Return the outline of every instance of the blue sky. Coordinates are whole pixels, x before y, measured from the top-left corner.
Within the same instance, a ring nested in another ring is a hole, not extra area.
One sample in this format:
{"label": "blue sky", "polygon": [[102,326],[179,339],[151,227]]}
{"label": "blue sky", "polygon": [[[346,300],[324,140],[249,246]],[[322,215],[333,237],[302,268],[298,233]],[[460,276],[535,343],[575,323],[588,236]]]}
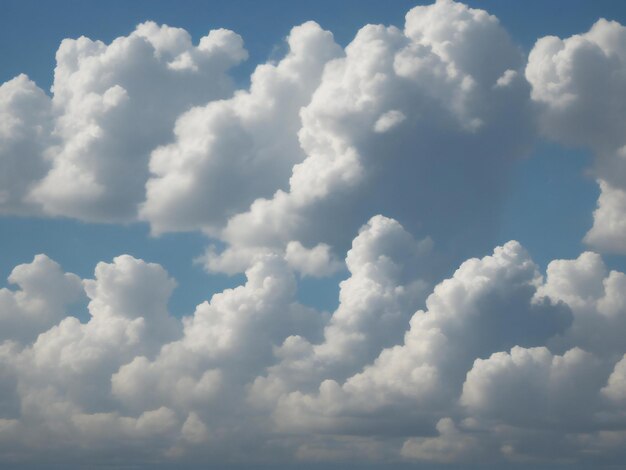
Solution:
{"label": "blue sky", "polygon": [[[609,442],[625,443],[626,345],[618,333],[626,323],[626,237],[625,138],[626,8],[620,1],[418,1],[267,2],[73,1],[2,1],[0,21],[0,166],[0,277],[12,279],[0,293],[0,325],[4,325],[0,408],[7,438],[0,437],[0,461],[59,460],[64,443],[41,445],[57,419],[82,449],[68,464],[120,463],[110,455],[126,432],[121,458],[140,466],[150,462],[196,465],[200,462],[304,462],[320,468],[348,461],[415,465],[537,461],[551,465],[564,457],[577,465],[624,464],[625,454]],[[521,418],[505,404],[515,399],[516,385],[533,382],[536,406]],[[58,416],[37,409],[36,401],[69,409]],[[591,383],[578,394],[567,395],[567,383]],[[399,30],[366,29],[367,24],[395,25]],[[59,384],[38,369],[58,370]],[[84,36],[104,44],[66,42]],[[589,401],[589,414],[575,410]],[[601,450],[607,458],[588,458]],[[435,329],[444,343],[432,341]],[[414,352],[413,344],[431,345]]]}

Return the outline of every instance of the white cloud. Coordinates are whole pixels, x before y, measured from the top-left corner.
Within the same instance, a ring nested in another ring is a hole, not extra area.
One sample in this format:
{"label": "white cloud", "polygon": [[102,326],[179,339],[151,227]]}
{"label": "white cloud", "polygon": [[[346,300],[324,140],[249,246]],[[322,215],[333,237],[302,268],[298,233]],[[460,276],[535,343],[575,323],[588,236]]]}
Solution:
{"label": "white cloud", "polygon": [[2,185],[4,212],[42,211],[48,214],[68,216],[91,221],[135,220],[138,204],[146,198],[144,186],[148,178],[148,159],[152,149],[169,141],[176,117],[193,105],[228,96],[233,88],[226,71],[247,57],[240,36],[226,30],[213,30],[194,47],[188,33],[182,29],[145,22],[128,36],[117,38],[109,45],[83,37],[63,40],[57,52],[55,73],[51,100],[23,75],[2,85],[0,104],[2,116],[2,132],[11,134],[8,140],[2,139],[1,156],[5,165],[15,161],[7,175],[12,177]]}
{"label": "white cloud", "polygon": [[[476,357],[488,357],[491,353],[519,345],[541,345],[551,337],[564,331],[571,320],[571,315],[563,306],[533,301],[533,296],[541,280],[537,268],[520,245],[514,241],[497,248],[492,256],[466,261],[455,273],[453,277],[440,283],[426,301],[426,310],[420,310],[412,315],[403,343],[383,349],[373,363],[364,367],[359,373],[340,381],[329,377],[321,383],[317,392],[305,393],[298,391],[284,394],[278,403],[276,418],[280,427],[318,427],[349,426],[366,416],[371,416],[373,427],[383,413],[393,413],[394,419],[427,422],[442,409],[449,407],[458,398],[465,375]],[[412,310],[406,309],[405,314],[411,314]],[[337,312],[331,322],[338,316]]]}
{"label": "white cloud", "polygon": [[80,280],[76,275],[69,273],[63,273],[59,265],[44,255],[36,255],[32,263],[19,265],[13,269],[8,279],[10,283],[19,286],[19,291],[13,291],[6,288],[0,289],[0,339],[29,342],[35,339],[37,335],[44,332],[66,316],[68,306],[83,298],[83,291]]}
{"label": "white cloud", "polygon": [[295,302],[295,278],[283,259],[275,255],[268,255],[258,260],[247,272],[246,284],[213,296],[212,300],[198,305],[194,315],[183,320],[184,330],[182,339],[165,345],[153,361],[140,356],[120,368],[111,378],[113,393],[122,404],[135,410],[147,410],[162,404],[187,412],[196,410],[201,418],[212,416],[211,412],[219,407],[221,415],[227,410],[234,412],[244,392],[243,386],[270,364],[273,358],[272,347],[277,346],[291,333],[314,339],[319,335],[323,318],[320,314]]}
{"label": "white cloud", "polygon": [[[2,361],[3,367],[12,371],[14,386],[23,404],[30,399],[38,401],[33,413],[47,413],[44,406],[55,406],[54,401],[66,402],[79,410],[95,412],[110,402],[110,376],[119,366],[139,354],[154,354],[163,341],[174,339],[179,333],[178,320],[167,316],[166,304],[173,285],[161,267],[123,256],[116,258],[112,264],[100,263],[96,269],[96,279],[84,281],[91,317],[85,324],[73,317],[60,318],[57,311],[54,326],[47,325],[32,344],[26,343],[24,350],[5,342]],[[11,277],[21,283],[24,290],[15,294],[19,302],[27,308],[53,312],[64,307],[63,290],[73,292],[81,287],[75,275],[61,275],[57,265],[45,257],[38,257],[33,265],[22,265],[15,270]],[[53,273],[41,272],[42,266]]]}
{"label": "white cloud", "polygon": [[607,385],[602,389],[602,393],[610,400],[619,404],[626,404],[626,353],[623,358],[616,364],[613,371],[609,377]]}
{"label": "white cloud", "polygon": [[598,201],[598,206],[594,213],[594,226],[589,230],[584,239],[587,243],[603,251],[607,252],[626,253],[626,209],[626,188],[612,186],[611,184],[599,178],[600,194]]}
{"label": "white cloud", "polygon": [[26,202],[25,198],[35,182],[45,175],[50,166],[44,157],[44,153],[51,140],[52,123],[51,118],[52,111],[50,101],[43,91],[24,75],[19,76],[0,85],[0,213],[9,213],[30,214],[39,212],[36,207]]}
{"label": "white cloud", "polygon": [[330,250],[330,246],[325,244],[319,244],[314,247],[309,249],[303,246],[298,241],[294,241],[287,244],[285,255],[285,259],[291,267],[299,272],[304,276],[322,277],[327,276],[341,269],[341,263],[334,259],[333,253]]}
{"label": "white cloud", "polygon": [[[578,348],[571,349],[562,356],[555,356],[546,347],[524,348],[516,346],[509,352],[496,352],[487,359],[477,359],[467,375],[460,401],[473,416],[498,420],[512,425],[531,426],[549,426],[555,423],[566,429],[582,417],[589,418],[594,409],[594,404],[605,373],[598,360],[593,355]],[[587,405],[581,407],[581,402]]]}
{"label": "white cloud", "polygon": [[526,77],[532,86],[532,98],[538,105],[541,115],[541,127],[548,136],[567,144],[588,147],[594,152],[596,158],[594,173],[602,191],[594,214],[594,225],[585,238],[590,245],[606,252],[626,253],[626,238],[623,226],[626,213],[624,199],[626,168],[626,141],[624,137],[626,97],[624,86],[626,79],[626,28],[617,22],[599,19],[588,32],[563,39],[551,36],[539,39],[530,54],[526,71]]}
{"label": "white cloud", "polygon": [[454,422],[451,418],[443,418],[435,425],[440,436],[428,438],[413,438],[404,442],[400,453],[405,457],[411,459],[442,463],[465,462],[465,463],[476,461],[478,457],[485,457],[480,441],[477,437],[459,432]]}
{"label": "white cloud", "polygon": [[255,379],[249,399],[252,403],[261,404],[276,400],[278,395],[294,386],[306,388],[315,387],[325,378],[346,378],[374,359],[382,348],[391,346],[400,342],[411,314],[424,300],[427,283],[420,275],[426,272],[431,252],[431,243],[428,239],[417,242],[397,221],[376,215],[360,231],[346,257],[346,263],[351,276],[340,284],[339,305],[324,329],[324,340],[317,345],[298,335],[289,336],[275,352],[280,362],[269,368],[269,375]]}
{"label": "white cloud", "polygon": [[331,33],[323,30],[316,23],[310,22],[294,28],[287,39],[290,52],[277,64],[268,63],[259,65],[251,77],[250,91],[238,91],[231,99],[213,102],[204,107],[197,107],[181,116],[177,121],[174,131],[176,138],[175,142],[157,149],[152,154],[150,168],[153,175],[148,182],[146,200],[142,207],[141,216],[150,222],[154,232],[221,227],[230,215],[245,210],[257,197],[270,197],[277,189],[286,187],[292,166],[305,158],[297,142],[297,132],[300,126],[299,113],[301,107],[308,103],[319,82],[324,65],[340,53]]}
{"label": "white cloud", "polygon": [[[576,260],[557,260],[550,264],[545,282],[524,249],[515,241],[495,249],[491,256],[468,260],[449,278],[436,285],[421,311],[432,252],[430,240],[416,241],[398,222],[378,215],[362,228],[345,259],[351,276],[341,284],[340,305],[330,318],[296,303],[297,279],[282,254],[266,254],[247,270],[247,284],[214,295],[181,324],[167,315],[166,304],[175,284],[160,266],[123,256],[97,266],[94,279],[83,281],[92,317],[85,324],[70,316],[23,344],[9,341],[0,344],[0,444],[15,443],[33,456],[49,456],[48,446],[81,446],[85,456],[115,448],[138,460],[151,453],[158,459],[228,459],[235,455],[256,459],[279,443],[285,458],[315,460],[369,459],[375,461],[403,458],[439,462],[504,462],[530,458],[558,459],[560,454],[576,457],[597,448],[616,459],[623,439],[611,429],[626,422],[623,406],[624,343],[618,339],[624,317],[624,274],[607,270],[598,255],[586,253]],[[55,263],[40,255],[33,264],[17,267],[11,277],[22,289],[12,294],[24,308],[63,309],[71,296],[82,291],[79,278],[63,274]],[[593,328],[583,328],[587,321],[594,322],[607,343],[600,344]],[[295,434],[283,440],[285,430]]]}
{"label": "white cloud", "polygon": [[374,125],[374,131],[379,133],[383,133],[388,131],[399,125],[401,123],[407,118],[401,111],[391,110],[381,115],[376,121]]}
{"label": "white cloud", "polygon": [[573,322],[566,334],[552,340],[551,346],[562,351],[578,346],[604,356],[622,352],[624,345],[623,337],[620,332],[626,327],[626,298],[624,294],[626,285],[626,274],[616,271],[608,271],[601,257],[594,253],[586,252],[574,260],[555,260],[548,265],[546,282],[537,290],[536,298],[545,296],[556,302],[565,302],[570,308],[573,314]]}

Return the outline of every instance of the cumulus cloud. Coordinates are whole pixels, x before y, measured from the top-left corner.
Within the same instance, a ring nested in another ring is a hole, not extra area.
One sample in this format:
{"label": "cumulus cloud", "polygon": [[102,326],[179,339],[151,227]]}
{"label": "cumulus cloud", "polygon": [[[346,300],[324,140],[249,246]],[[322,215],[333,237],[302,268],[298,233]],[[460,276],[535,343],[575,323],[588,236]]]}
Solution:
{"label": "cumulus cloud", "polygon": [[52,113],[50,100],[43,91],[23,74],[0,85],[0,213],[38,213],[37,207],[28,203],[25,199],[35,182],[44,176],[49,169],[49,165],[43,155],[51,140],[52,124],[51,117]]}
{"label": "cumulus cloud", "polygon": [[314,247],[309,249],[303,246],[298,241],[292,241],[286,246],[285,259],[293,269],[299,271],[302,275],[307,276],[321,277],[330,275],[340,269],[341,265],[334,257],[329,245],[323,244],[319,244]]}
{"label": "cumulus cloud", "polygon": [[[458,396],[466,373],[474,359],[517,345],[538,345],[566,329],[571,319],[571,314],[564,306],[541,302],[533,302],[533,295],[540,280],[536,267],[519,243],[511,242],[503,247],[497,248],[492,256],[466,261],[455,273],[453,277],[440,283],[426,300],[426,309],[415,312],[406,306],[405,314],[412,314],[403,342],[392,342],[378,354],[373,362],[341,382],[330,378],[322,381],[318,391],[306,394],[299,391],[284,394],[278,401],[276,417],[282,427],[301,426],[309,420],[311,426],[356,422],[363,426],[363,416],[371,415],[373,427],[382,413],[394,413],[394,420],[429,421],[441,407],[448,407]],[[410,402],[419,405],[411,411],[407,411]]]}
{"label": "cumulus cloud", "polygon": [[461,433],[451,418],[443,418],[437,422],[436,429],[440,436],[427,438],[412,438],[404,442],[401,450],[401,454],[408,459],[442,463],[450,463],[462,461],[468,463],[484,457],[483,449],[481,449],[481,442],[474,435]]}
{"label": "cumulus cloud", "polygon": [[[424,274],[427,270],[431,247],[430,240],[416,241],[397,221],[376,215],[361,229],[345,259],[351,276],[340,284],[339,306],[323,330],[323,342],[316,344],[298,335],[290,335],[275,352],[281,362],[269,368],[269,374],[254,381],[249,398],[252,403],[261,404],[277,400],[280,394],[296,386],[302,389],[315,387],[325,378],[346,378],[374,359],[381,349],[395,344],[401,340],[410,315],[423,301],[427,284]],[[292,420],[294,427],[302,423],[298,420]]]}
{"label": "cumulus cloud", "polygon": [[0,336],[1,340],[26,341],[31,341],[54,325],[68,314],[68,307],[75,303],[83,297],[83,291],[80,278],[73,274],[63,272],[60,266],[45,255],[37,255],[31,263],[19,265],[13,269],[8,279],[10,283],[18,286],[19,290],[15,291],[5,288],[0,289]]}
{"label": "cumulus cloud", "polygon": [[622,404],[626,403],[626,354],[616,365],[608,380],[607,385],[602,389],[602,393],[613,402],[622,403]]}
{"label": "cumulus cloud", "polygon": [[603,179],[599,179],[600,193],[598,200],[597,208],[594,212],[594,225],[588,232],[585,237],[585,241],[591,245],[607,252],[626,253],[626,239],[623,235],[626,231],[626,195],[626,190],[619,186],[615,187]]}
{"label": "cumulus cloud", "polygon": [[541,126],[548,136],[570,145],[589,147],[595,154],[594,174],[600,186],[601,193],[594,216],[594,224],[584,240],[592,246],[606,252],[626,253],[626,238],[623,226],[626,215],[624,199],[626,168],[626,141],[624,137],[626,94],[624,85],[626,81],[626,28],[617,22],[600,19],[586,33],[563,39],[551,36],[539,39],[530,53],[525,75],[532,86],[532,97],[541,112]]}
{"label": "cumulus cloud", "polygon": [[170,139],[174,122],[178,115],[193,105],[228,96],[233,87],[226,71],[247,57],[241,38],[229,30],[213,30],[195,46],[186,30],[147,22],[139,25],[130,35],[117,38],[109,45],[83,37],[63,40],[57,52],[55,73],[51,99],[23,75],[2,85],[0,102],[3,134],[1,152],[3,165],[9,168],[6,184],[2,186],[4,211],[12,213],[39,210],[47,214],[68,216],[91,221],[135,220],[138,204],[144,200],[150,152]]}
{"label": "cumulus cloud", "polygon": [[[23,310],[61,311],[85,289],[90,317],[86,322],[59,314],[18,343],[13,337],[0,344],[0,407],[3,423],[0,444],[16,443],[36,458],[51,458],[50,447],[81,446],[86,455],[118,447],[128,458],[143,460],[149,453],[181,463],[200,455],[220,462],[242,457],[256,459],[267,453],[305,460],[367,459],[374,461],[403,458],[444,463],[460,461],[515,461],[526,458],[554,460],[561,454],[576,458],[588,450],[603,448],[608,456],[618,455],[622,439],[613,431],[626,423],[623,410],[624,342],[607,334],[607,345],[599,344],[587,322],[594,321],[602,331],[618,330],[626,315],[622,285],[626,275],[605,268],[599,256],[588,252],[575,260],[555,260],[549,267],[545,280],[520,243],[510,242],[483,258],[466,260],[450,278],[438,283],[427,297],[431,240],[418,241],[395,220],[376,215],[360,230],[345,258],[350,275],[341,285],[339,307],[330,317],[296,302],[297,275],[283,255],[271,253],[261,257],[246,271],[246,284],[214,295],[181,322],[167,313],[167,302],[175,283],[160,266],[124,255],[96,266],[94,278],[81,281],[44,256],[16,268],[9,279],[22,289],[16,292],[5,290]],[[288,430],[294,437],[280,441]]]}
{"label": "cumulus cloud", "polygon": [[147,195],[141,213],[156,232],[203,228],[220,228],[230,216],[244,210],[258,197],[270,197],[277,189],[286,187],[293,165],[303,160],[304,155],[298,144],[297,135],[300,124],[298,115],[300,108],[310,101],[311,95],[318,85],[323,68],[327,61],[339,55],[340,49],[334,42],[332,34],[323,30],[315,23],[309,22],[293,29],[287,39],[289,51],[280,62],[259,65],[251,77],[250,91],[238,91],[231,99],[213,102],[204,107],[195,108],[178,118],[174,132],[176,137],[175,142],[155,150],[151,157],[150,168],[153,175],[147,184]]}
{"label": "cumulus cloud", "polygon": [[[199,260],[210,272],[245,273],[245,282],[201,302],[190,317],[171,316],[167,306],[176,283],[160,265],[123,255],[95,266],[93,279],[81,279],[44,255],[14,268],[0,294],[0,457],[61,464],[101,461],[105,464],[276,462],[365,460],[372,462],[497,463],[533,462],[594,464],[623,462],[626,439],[626,274],[608,268],[600,254],[587,251],[574,259],[551,261],[544,274],[518,241],[493,247],[499,207],[513,163],[533,143],[535,115],[550,138],[594,149],[601,194],[588,242],[608,251],[622,251],[624,174],[623,97],[624,27],[601,20],[587,33],[562,40],[551,36],[537,41],[523,74],[523,56],[493,15],[449,0],[409,10],[404,27],[366,25],[343,51],[328,32],[312,21],[291,29],[284,58],[256,66],[248,90],[233,91],[227,71],[246,57],[241,38],[229,30],[213,30],[195,45],[185,30],[148,22],[108,44],[84,38],[64,41],[59,48],[51,98],[23,75],[0,86],[0,212],[15,214],[59,215],[94,221],[144,220],[155,233],[198,229],[214,239]],[[335,311],[319,311],[298,301],[302,278],[335,276],[344,270]],[[79,316],[80,300],[88,300],[87,312]]]}
{"label": "cumulus cloud", "polygon": [[288,188],[279,188],[271,198],[257,198],[249,209],[230,218],[220,237],[240,254],[254,252],[251,247],[280,249],[294,239],[306,247],[325,242],[340,252],[348,248],[353,233],[374,214],[381,213],[394,217],[411,231],[425,230],[457,257],[465,248],[486,242],[493,233],[495,208],[506,182],[511,162],[526,150],[532,133],[526,81],[510,71],[521,69],[522,56],[494,16],[450,1],[440,1],[433,5],[415,8],[408,13],[404,30],[378,25],[364,26],[345,50],[343,56],[327,63],[319,85],[300,114],[299,143],[306,157],[293,167]]}
{"label": "cumulus cloud", "polygon": [[99,263],[95,272],[95,279],[82,281],[90,301],[88,306],[90,317],[84,324],[72,316],[60,316],[58,310],[63,309],[68,297],[82,291],[80,280],[74,275],[62,273],[57,264],[41,255],[30,265],[17,266],[10,278],[24,289],[15,294],[16,302],[32,315],[39,310],[58,317],[45,320],[54,325],[41,330],[39,335],[21,344],[8,340],[0,346],[3,394],[2,407],[5,416],[15,421],[14,430],[22,446],[31,435],[33,448],[64,445],[67,440],[94,448],[119,444],[119,438],[140,440],[169,433],[177,419],[169,409],[159,406],[135,416],[121,415],[111,396],[111,375],[123,364],[140,355],[153,356],[163,342],[171,341],[180,335],[179,321],[167,315],[166,304],[174,285],[161,267],[126,256],[117,257],[111,264]]}
{"label": "cumulus cloud", "polygon": [[586,252],[574,260],[555,260],[548,265],[546,282],[538,289],[537,297],[545,296],[557,302],[564,302],[570,307],[575,320],[567,333],[553,339],[551,346],[561,351],[577,346],[583,347],[585,350],[599,353],[603,355],[620,353],[624,345],[620,333],[626,326],[626,298],[624,294],[626,285],[626,274],[616,271],[609,271],[598,254]]}
{"label": "cumulus cloud", "polygon": [[[295,277],[283,259],[271,254],[257,261],[246,273],[248,279],[246,284],[213,296],[211,301],[198,305],[194,315],[183,320],[183,335],[179,340],[165,345],[154,359],[140,356],[125,364],[111,377],[112,393],[123,406],[136,411],[146,411],[162,404],[185,413],[196,412],[196,416],[189,425],[201,429],[200,423],[206,422],[215,425],[230,420],[240,405],[245,389],[244,385],[273,361],[273,347],[278,346],[290,334],[297,334],[312,340],[318,337],[324,316],[295,302]],[[223,428],[221,432],[233,432]]]}
{"label": "cumulus cloud", "polygon": [[[460,401],[472,415],[481,417],[501,420],[513,425],[539,426],[555,422],[567,429],[575,418],[592,412],[591,402],[596,399],[599,389],[606,378],[605,371],[598,367],[599,361],[590,353],[578,348],[571,349],[562,356],[555,356],[546,347],[526,348],[516,346],[510,352],[500,352],[492,354],[488,359],[477,359],[467,375]],[[587,407],[580,407],[579,403],[586,403]]]}

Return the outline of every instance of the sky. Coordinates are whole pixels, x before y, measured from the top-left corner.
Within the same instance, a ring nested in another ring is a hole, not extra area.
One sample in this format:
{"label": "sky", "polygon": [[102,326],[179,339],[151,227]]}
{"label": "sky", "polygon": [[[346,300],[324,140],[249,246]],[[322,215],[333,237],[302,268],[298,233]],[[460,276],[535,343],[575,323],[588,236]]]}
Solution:
{"label": "sky", "polygon": [[235,468],[442,468],[542,468],[599,468],[626,463],[626,137],[626,7],[619,1],[345,1],[341,2],[75,1],[46,2],[2,0],[0,22],[0,244],[0,371],[0,461],[3,466],[198,468],[206,463]]}

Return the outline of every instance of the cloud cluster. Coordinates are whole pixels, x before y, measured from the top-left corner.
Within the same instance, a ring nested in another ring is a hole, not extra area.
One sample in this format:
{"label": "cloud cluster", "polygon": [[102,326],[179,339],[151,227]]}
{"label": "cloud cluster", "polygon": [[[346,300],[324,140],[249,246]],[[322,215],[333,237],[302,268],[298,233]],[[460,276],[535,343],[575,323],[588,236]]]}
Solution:
{"label": "cloud cluster", "polygon": [[428,7],[417,7],[408,13],[404,30],[378,25],[364,26],[345,50],[343,56],[327,63],[319,85],[300,114],[302,123],[298,134],[300,145],[307,158],[293,167],[288,189],[279,188],[271,198],[258,198],[247,210],[230,218],[223,231],[217,235],[230,245],[224,256],[233,256],[231,252],[249,253],[253,246],[280,249],[295,239],[307,247],[326,242],[340,253],[348,247],[352,234],[369,218],[379,213],[394,217],[410,230],[432,235],[451,257],[467,256],[462,247],[489,247],[501,194],[506,184],[511,163],[527,150],[532,134],[528,85],[521,75],[522,55],[493,16],[450,1],[440,1]]}
{"label": "cloud cluster", "polygon": [[[245,283],[212,296],[184,318],[167,310],[176,283],[161,266],[125,255],[96,265],[93,279],[80,279],[44,255],[14,268],[0,294],[0,461],[125,464],[338,461],[461,463],[620,463],[626,456],[626,274],[608,269],[599,253],[585,252],[575,259],[551,261],[544,275],[518,241],[492,248],[501,200],[514,162],[534,143],[536,123],[551,139],[592,148],[601,194],[588,242],[606,251],[624,252],[626,211],[624,120],[626,29],[603,19],[581,36],[539,39],[527,61],[494,16],[449,0],[409,10],[404,27],[365,25],[344,50],[330,33],[311,21],[291,29],[284,58],[256,66],[248,90],[234,91],[227,71],[247,57],[240,37],[229,30],[214,30],[194,45],[186,31],[148,22],[108,44],[84,38],[63,41],[59,49],[51,98],[24,75],[0,85],[0,213],[58,216],[94,221],[145,221],[155,234],[200,229],[214,240],[200,259],[210,272],[245,273]],[[344,269],[335,311],[319,311],[298,301],[303,277],[328,277]]]}
{"label": "cloud cluster", "polygon": [[[332,316],[297,303],[297,273],[283,257],[271,253],[259,258],[246,272],[247,283],[215,295],[182,321],[168,314],[166,304],[175,284],[161,267],[124,255],[96,266],[94,279],[80,280],[44,256],[16,268],[9,278],[20,290],[2,290],[2,299],[20,311],[9,311],[14,334],[0,345],[1,411],[0,450],[15,446],[34,460],[59,458],[54,453],[77,445],[89,455],[117,448],[125,459],[144,461],[147,455],[174,462],[192,462],[199,456],[223,462],[269,458],[316,460],[355,458],[442,462],[547,460],[618,461],[626,438],[621,430],[626,424],[626,348],[621,333],[626,325],[625,274],[607,270],[598,254],[584,253],[578,259],[552,261],[544,278],[519,242],[509,242],[482,259],[468,259],[447,279],[430,288],[424,272],[433,251],[429,240],[416,241],[397,221],[377,215],[361,229],[345,259],[351,275],[341,285],[339,306]],[[84,293],[89,299],[87,323],[60,313]],[[599,447],[603,456],[592,457]]]}
{"label": "cloud cluster", "polygon": [[59,48],[51,99],[23,75],[3,85],[0,106],[8,138],[1,150],[9,178],[3,187],[2,212],[68,216],[89,221],[148,221],[155,235],[167,231],[202,230],[226,244],[226,250],[210,248],[205,258],[208,270],[244,272],[259,251],[285,252],[290,241],[329,259],[319,272],[333,271],[334,258],[348,250],[353,233],[378,212],[396,218],[410,230],[431,234],[456,262],[471,253],[470,246],[485,250],[491,245],[500,201],[512,163],[528,149],[533,136],[528,83],[522,78],[523,56],[493,15],[444,0],[409,11],[404,29],[371,24],[362,28],[344,51],[334,41],[331,33],[310,22],[294,28],[287,39],[288,51],[282,60],[259,65],[252,75],[250,89],[233,92],[228,70],[246,57],[241,38],[228,30],[214,30],[194,45],[184,30],[147,22],[109,44],[84,38],[64,40]]}
{"label": "cloud cluster", "polygon": [[532,99],[537,104],[542,127],[547,135],[569,145],[588,147],[594,152],[596,159],[593,171],[601,190],[598,206],[594,214],[594,224],[584,240],[595,248],[608,252],[626,254],[626,140],[624,135],[626,98],[626,27],[616,22],[599,19],[588,32],[565,39],[550,36],[539,39],[530,53],[526,70],[526,76],[532,87]]}
{"label": "cloud cluster", "polygon": [[35,212],[73,217],[90,221],[119,221],[136,219],[138,206],[145,198],[145,184],[149,176],[148,164],[152,148],[171,140],[173,124],[178,115],[193,105],[228,96],[234,88],[226,71],[247,57],[241,38],[232,31],[213,30],[194,46],[187,31],[147,22],[139,25],[129,36],[116,38],[110,45],[84,37],[64,40],[58,49],[51,99],[24,75],[2,85],[0,89],[0,114],[2,118],[0,160],[7,184],[2,186],[1,208],[3,213],[24,213]]}

